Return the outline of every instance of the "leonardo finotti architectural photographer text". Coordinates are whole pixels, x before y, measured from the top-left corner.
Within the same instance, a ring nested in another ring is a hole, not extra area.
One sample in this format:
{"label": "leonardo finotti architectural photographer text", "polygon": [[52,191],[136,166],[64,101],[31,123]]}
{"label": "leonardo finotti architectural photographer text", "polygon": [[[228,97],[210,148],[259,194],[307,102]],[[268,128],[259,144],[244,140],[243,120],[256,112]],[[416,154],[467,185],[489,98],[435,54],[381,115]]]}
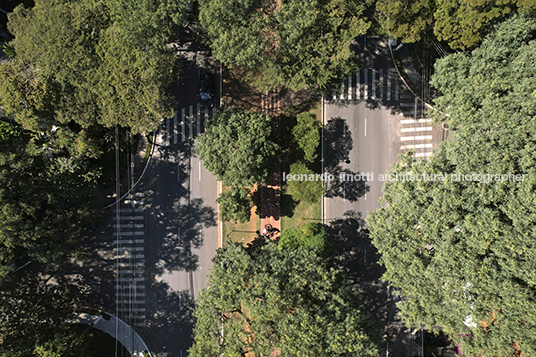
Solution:
{"label": "leonardo finotti architectural photographer text", "polygon": [[[415,173],[378,174],[378,181],[403,181],[448,182],[480,182],[489,183],[491,182],[524,181],[525,174],[489,174],[474,173],[466,174],[451,174],[443,173],[437,174]],[[349,182],[357,182],[362,181],[369,182],[374,181],[375,174],[371,172],[364,173],[341,173],[337,175],[329,174],[287,174],[283,171],[283,181],[323,181],[330,182],[335,180]]]}

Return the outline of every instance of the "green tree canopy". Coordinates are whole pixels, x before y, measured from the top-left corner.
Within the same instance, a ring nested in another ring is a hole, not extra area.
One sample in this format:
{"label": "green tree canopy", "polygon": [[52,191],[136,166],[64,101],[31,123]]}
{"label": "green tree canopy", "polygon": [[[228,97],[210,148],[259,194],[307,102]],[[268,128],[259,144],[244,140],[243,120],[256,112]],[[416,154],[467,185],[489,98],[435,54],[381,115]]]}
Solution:
{"label": "green tree canopy", "polygon": [[320,141],[320,135],[321,123],[317,120],[316,115],[310,112],[304,112],[297,115],[297,125],[293,127],[292,133],[294,144],[303,151],[303,159],[307,162],[312,163],[317,157],[317,152]]}
{"label": "green tree canopy", "polygon": [[295,200],[313,203],[319,201],[325,192],[325,188],[323,187],[323,183],[319,176],[314,174],[314,172],[307,167],[307,165],[300,161],[290,165],[290,171],[286,178],[286,192],[291,195],[292,195]]}
{"label": "green tree canopy", "polygon": [[438,61],[432,83],[444,94],[437,102],[438,108],[448,113],[454,138],[443,145],[429,161],[416,161],[409,156],[393,167],[393,173],[441,175],[427,181],[400,180],[385,184],[385,207],[373,213],[369,219],[371,235],[386,269],[383,279],[391,281],[391,285],[399,289],[404,299],[399,304],[403,319],[410,325],[426,324],[428,328],[440,327],[455,343],[461,343],[464,355],[495,356],[532,355],[536,353],[536,270],[533,265],[536,260],[536,129],[534,119],[536,115],[536,66],[536,20],[532,17],[516,17],[504,23],[470,55],[455,54]]}
{"label": "green tree canopy", "polygon": [[282,356],[373,356],[377,352],[373,337],[375,332],[372,321],[350,303],[355,300],[344,286],[344,281],[336,269],[327,267],[324,260],[310,250],[280,250],[275,243],[271,242],[248,253],[242,245],[230,244],[218,250],[207,286],[200,294],[194,314],[197,320],[194,330],[194,345],[189,351],[191,356],[214,356],[227,355],[238,356],[248,354],[268,356],[277,353]]}
{"label": "green tree canopy", "polygon": [[514,13],[531,11],[536,8],[536,3],[532,1],[518,0],[495,0],[491,1],[471,0],[414,0],[410,1],[390,0],[376,0],[376,11],[379,24],[383,32],[401,40],[405,42],[415,42],[421,39],[423,32],[428,29],[432,29],[439,40],[445,40],[452,48],[461,49],[471,48],[480,43],[484,36],[491,31],[492,26],[504,20]]}
{"label": "green tree canopy", "polygon": [[250,221],[251,211],[253,207],[253,202],[248,188],[232,185],[229,189],[223,192],[216,201],[219,205],[221,218],[224,221],[231,221],[244,223]]}
{"label": "green tree canopy", "polygon": [[290,227],[283,230],[278,245],[282,249],[293,249],[308,248],[313,250],[320,255],[326,255],[330,247],[325,238],[325,233],[324,226],[320,223],[306,223],[294,228]]}
{"label": "green tree canopy", "polygon": [[98,215],[93,208],[93,198],[99,185],[100,170],[95,168],[90,159],[85,156],[74,156],[80,151],[85,153],[87,148],[82,142],[76,145],[72,143],[74,139],[65,128],[60,128],[51,136],[33,134],[18,126],[2,122],[0,126],[0,278],[9,271],[13,261],[22,256],[35,261],[46,263],[50,271],[64,263],[77,251],[76,247],[82,234]]}
{"label": "green tree canopy", "polygon": [[78,307],[86,305],[88,297],[71,284],[58,277],[55,282],[48,278],[41,277],[34,272],[24,275],[22,271],[0,283],[0,355],[5,356],[23,357],[32,356],[95,356],[88,349],[88,345],[83,339],[80,331],[71,329],[65,321],[73,317],[73,313]]}
{"label": "green tree canopy", "polygon": [[[63,123],[74,122],[84,127],[97,123],[107,126],[119,125],[132,128],[134,132],[154,129],[162,117],[171,115],[172,101],[165,93],[176,67],[175,57],[166,46],[165,40],[169,38],[170,26],[178,21],[179,15],[170,13],[170,9],[183,4],[181,0],[172,1],[138,2],[136,16],[143,18],[142,22],[129,23],[131,14],[126,14],[131,8],[116,0],[108,3],[92,0],[65,1],[37,0],[34,7],[29,8],[19,5],[9,16],[8,27],[15,37],[11,44],[20,63],[0,72],[2,82],[7,81],[15,91],[0,99],[0,104],[10,104],[9,110],[17,110],[17,120],[30,129],[48,127],[53,120]],[[22,114],[16,104],[19,97],[29,100],[33,106],[24,105]],[[161,8],[156,15],[152,10]],[[141,33],[150,35],[144,39]],[[27,83],[29,77],[32,81]]]}
{"label": "green tree canopy", "polygon": [[277,160],[277,155],[280,147],[272,140],[272,122],[269,116],[251,112],[236,107],[216,112],[213,117],[206,125],[206,132],[200,136],[196,147],[196,151],[204,162],[204,166],[227,185],[232,184],[247,186],[256,183],[262,184],[266,181],[269,169]]}
{"label": "green tree canopy", "polygon": [[322,1],[316,0],[284,1],[271,0],[267,1],[203,0],[200,3],[200,20],[209,35],[215,55],[227,65],[245,67],[253,74],[252,79],[260,74],[264,85],[275,86],[285,83],[289,88],[300,88],[306,86],[323,89],[332,84],[340,81],[341,75],[346,75],[356,68],[355,55],[350,48],[350,42],[359,35],[365,33],[369,26],[363,17],[364,6],[362,2],[337,0]]}

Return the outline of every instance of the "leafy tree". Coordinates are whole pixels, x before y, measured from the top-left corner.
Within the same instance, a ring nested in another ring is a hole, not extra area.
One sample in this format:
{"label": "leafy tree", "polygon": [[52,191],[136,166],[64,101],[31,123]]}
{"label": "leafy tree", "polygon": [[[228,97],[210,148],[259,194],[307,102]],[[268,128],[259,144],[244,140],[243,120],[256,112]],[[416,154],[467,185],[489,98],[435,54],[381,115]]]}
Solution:
{"label": "leafy tree", "polygon": [[[25,118],[25,112],[16,115],[25,126],[30,122],[35,126],[50,126],[53,120],[62,123],[74,122],[84,127],[97,123],[109,126],[130,126],[134,132],[151,130],[162,117],[170,115],[173,103],[164,92],[172,80],[173,72],[176,68],[176,60],[164,41],[171,30],[166,27],[178,21],[179,15],[169,13],[175,4],[183,3],[178,0],[144,2],[145,6],[136,1],[140,11],[135,14],[144,20],[127,26],[131,14],[121,13],[131,9],[117,0],[108,3],[91,0],[69,1],[37,0],[35,6],[30,9],[20,5],[9,16],[9,27],[15,38],[11,43],[21,64],[10,67],[8,81],[20,85],[22,93],[15,92],[0,102],[17,103],[18,97],[35,97],[38,105],[23,108],[31,114],[30,118]],[[151,34],[144,41],[141,33]],[[150,13],[153,8],[159,9],[157,14]],[[31,78],[33,82],[27,83],[25,78]],[[11,109],[18,109],[15,104]],[[33,88],[39,89],[35,94]]]}
{"label": "leafy tree", "polygon": [[359,35],[365,33],[369,26],[363,17],[364,6],[361,2],[337,0],[321,1],[316,0],[282,1],[271,0],[267,1],[200,0],[200,20],[212,42],[212,47],[216,57],[229,66],[238,66],[248,69],[254,79],[262,78],[258,83],[262,86],[274,87],[284,83],[291,88],[300,88],[305,86],[324,89],[328,86],[340,81],[341,75],[346,75],[356,68],[355,55],[350,48],[350,42]]}
{"label": "leafy tree", "polygon": [[415,42],[420,40],[424,31],[432,27],[439,40],[444,40],[453,48],[466,49],[471,48],[480,43],[484,36],[491,31],[493,25],[499,23],[515,13],[521,13],[530,11],[536,8],[536,4],[532,1],[518,0],[495,0],[491,1],[471,0],[414,0],[410,1],[386,0],[376,0],[376,11],[379,24],[383,32],[401,40],[405,42]]}
{"label": "leafy tree", "polygon": [[217,252],[207,286],[200,294],[194,314],[197,320],[194,330],[194,343],[189,352],[191,356],[247,355],[318,356],[374,356],[377,351],[373,342],[374,330],[370,320],[350,303],[354,299],[346,289],[340,275],[336,269],[326,267],[325,262],[310,250],[281,250],[271,242],[248,253],[244,247],[238,244],[226,245]]}
{"label": "leafy tree", "polygon": [[232,184],[247,186],[256,183],[262,184],[266,181],[270,166],[276,162],[279,146],[271,140],[272,126],[270,117],[260,114],[246,111],[240,108],[233,108],[216,112],[213,118],[206,124],[206,132],[200,136],[195,150],[204,162],[204,166],[227,185]]}
{"label": "leafy tree", "polygon": [[228,190],[224,192],[218,197],[217,202],[220,208],[221,219],[224,221],[231,221],[244,223],[250,221],[251,211],[253,207],[253,202],[248,188],[232,185]]}
{"label": "leafy tree", "polygon": [[444,94],[435,104],[450,115],[448,119],[454,138],[443,145],[429,161],[417,161],[406,155],[392,170],[402,178],[404,174],[446,175],[420,181],[402,180],[386,183],[384,190],[385,206],[369,216],[370,232],[386,270],[383,278],[399,289],[404,299],[399,305],[403,318],[409,326],[424,324],[431,329],[438,326],[456,343],[461,343],[464,354],[480,356],[497,356],[532,355],[536,353],[536,271],[533,263],[536,257],[535,207],[536,195],[533,188],[536,184],[536,130],[534,123],[536,100],[534,94],[536,70],[532,65],[536,60],[536,18],[516,16],[504,23],[470,55],[455,54],[438,61],[432,83]]}
{"label": "leafy tree", "polygon": [[409,1],[397,0],[376,0],[376,11],[379,24],[383,33],[388,34],[393,37],[409,43],[419,41],[424,30],[432,24],[435,5],[436,0],[413,0]]}
{"label": "leafy tree", "polygon": [[188,6],[188,1],[182,0],[161,0],[157,1],[149,0],[142,0],[133,2],[126,0],[108,0],[107,4],[111,18],[119,32],[130,40],[156,53],[167,52],[166,45],[176,40],[179,34],[177,30],[178,26],[185,25],[186,14],[186,10]]}
{"label": "leafy tree", "polygon": [[53,283],[50,278],[43,278],[32,273],[21,276],[11,276],[1,284],[0,303],[0,355],[5,356],[23,357],[30,356],[89,356],[87,345],[81,337],[80,333],[66,325],[65,320],[71,318],[76,308],[85,302],[86,296],[73,285],[67,284],[61,278]]}
{"label": "leafy tree", "polygon": [[[298,161],[290,166],[290,171],[287,176],[286,189],[288,193],[293,196],[293,198],[299,201],[303,201],[313,203],[320,200],[325,191],[322,180],[316,175],[302,162]],[[296,174],[300,177],[295,177]]]}
{"label": "leafy tree", "polygon": [[451,47],[465,49],[470,48],[481,41],[485,34],[489,32],[492,25],[496,24],[508,17],[513,13],[520,12],[525,12],[530,10],[536,8],[536,4],[532,1],[518,0],[495,0],[491,1],[469,0],[459,0],[455,1],[447,0],[438,0],[437,9],[434,15],[435,21],[434,32],[439,39],[447,41]]}
{"label": "leafy tree", "polygon": [[281,249],[291,249],[310,248],[322,256],[326,255],[329,249],[329,245],[325,238],[325,233],[323,225],[319,223],[306,223],[294,228],[290,227],[283,230],[278,245]]}
{"label": "leafy tree", "polygon": [[150,130],[156,128],[161,118],[172,116],[172,107],[173,101],[170,95],[166,94],[166,90],[171,81],[176,59],[175,55],[168,51],[161,54],[156,54],[145,51],[142,47],[134,46],[128,42],[128,37],[123,34],[113,25],[105,31],[97,49],[102,64],[96,71],[98,81],[94,89],[99,94],[97,103],[99,104],[100,111],[99,123],[109,127],[118,124],[124,127],[132,128],[133,132]]}
{"label": "leafy tree", "polygon": [[26,64],[16,58],[15,60],[0,64],[0,80],[3,84],[0,87],[0,103],[3,113],[10,117],[28,129],[36,131],[41,130],[46,130],[47,126],[52,126],[54,111],[53,107],[56,90],[53,83],[41,72],[36,70],[35,66]]}
{"label": "leafy tree", "polygon": [[317,151],[320,141],[320,134],[321,124],[313,113],[308,112],[304,112],[297,115],[297,124],[292,131],[292,135],[296,145],[303,151],[303,159],[307,162],[312,163],[317,157]]}
{"label": "leafy tree", "polygon": [[[35,136],[19,126],[2,122],[0,126],[0,267],[1,275],[10,270],[11,263],[18,257],[25,255],[29,259],[46,263],[50,270],[60,266],[77,251],[76,247],[82,234],[98,215],[94,210],[92,201],[98,187],[99,170],[92,167],[87,157],[75,157],[68,151],[60,140],[44,135]],[[63,130],[59,129],[56,136],[62,135]]]}

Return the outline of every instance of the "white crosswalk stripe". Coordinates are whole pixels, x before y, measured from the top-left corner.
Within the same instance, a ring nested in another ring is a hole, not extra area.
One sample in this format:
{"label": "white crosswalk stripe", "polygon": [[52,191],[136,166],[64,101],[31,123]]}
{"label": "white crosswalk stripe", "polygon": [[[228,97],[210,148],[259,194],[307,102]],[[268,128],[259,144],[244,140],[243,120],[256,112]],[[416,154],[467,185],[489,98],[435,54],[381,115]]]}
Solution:
{"label": "white crosswalk stripe", "polygon": [[428,131],[432,131],[432,127],[412,127],[410,128],[402,128],[401,130],[402,134],[404,132],[413,132]]}
{"label": "white crosswalk stripe", "polygon": [[423,136],[415,136],[401,137],[401,141],[408,141],[425,140],[432,140],[432,135],[427,135]]}
{"label": "white crosswalk stripe", "polygon": [[[117,214],[113,218],[117,223],[113,224],[114,230],[112,234],[114,238],[112,251],[116,254],[116,264],[114,264],[116,271],[115,284],[116,314],[125,321],[136,320],[136,324],[145,324],[146,315],[145,300],[145,242],[145,218],[143,204],[144,192],[133,193],[123,201],[121,209],[113,211]],[[178,142],[178,110],[173,119],[169,118],[165,121],[166,125],[164,139],[167,144]]]}
{"label": "white crosswalk stripe", "polygon": [[407,145],[401,146],[401,149],[420,149],[427,148],[431,148],[434,146],[431,144],[413,144],[411,145]]}
{"label": "white crosswalk stripe", "polygon": [[399,118],[400,150],[412,150],[417,158],[429,158],[434,147],[432,142],[434,130],[431,119],[426,117],[426,109],[411,92],[401,85],[398,74],[391,68],[364,68],[340,80],[340,90],[334,90],[330,98],[332,102],[345,101],[357,101],[361,100],[386,101],[400,114]]}

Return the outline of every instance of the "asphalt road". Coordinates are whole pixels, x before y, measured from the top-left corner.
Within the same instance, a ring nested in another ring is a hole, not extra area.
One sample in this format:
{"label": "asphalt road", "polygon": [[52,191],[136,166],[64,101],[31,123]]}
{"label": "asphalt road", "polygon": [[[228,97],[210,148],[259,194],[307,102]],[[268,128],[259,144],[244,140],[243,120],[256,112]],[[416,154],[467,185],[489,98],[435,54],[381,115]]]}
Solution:
{"label": "asphalt road", "polygon": [[372,315],[379,320],[382,327],[380,335],[382,341],[380,355],[407,356],[409,352],[405,329],[398,316],[386,283],[379,282],[384,269],[377,264],[378,257],[375,249],[370,243],[366,221],[368,214],[380,207],[380,199],[384,182],[380,176],[387,174],[400,153],[406,150],[415,150],[414,157],[425,158],[431,155],[433,148],[445,137],[441,128],[432,127],[431,123],[424,115],[411,92],[405,88],[399,79],[391,60],[387,43],[376,37],[362,37],[354,45],[365,68],[342,81],[341,90],[326,97],[324,108],[324,173],[333,175],[333,180],[326,182],[326,191],[324,203],[324,219],[328,238],[333,242],[342,266],[346,271],[352,283],[363,292],[361,302]]}
{"label": "asphalt road", "polygon": [[201,53],[187,53],[187,62],[182,76],[178,81],[178,92],[183,93],[176,116],[163,121],[157,133],[156,147],[151,164],[138,190],[144,194],[145,214],[145,227],[146,287],[146,326],[137,328],[155,356],[186,356],[188,348],[192,345],[193,311],[195,298],[206,285],[207,277],[212,265],[211,260],[219,247],[217,205],[218,186],[216,178],[206,170],[194,151],[195,137],[203,131],[205,121],[210,119],[214,110],[198,106],[199,68],[214,65]]}

